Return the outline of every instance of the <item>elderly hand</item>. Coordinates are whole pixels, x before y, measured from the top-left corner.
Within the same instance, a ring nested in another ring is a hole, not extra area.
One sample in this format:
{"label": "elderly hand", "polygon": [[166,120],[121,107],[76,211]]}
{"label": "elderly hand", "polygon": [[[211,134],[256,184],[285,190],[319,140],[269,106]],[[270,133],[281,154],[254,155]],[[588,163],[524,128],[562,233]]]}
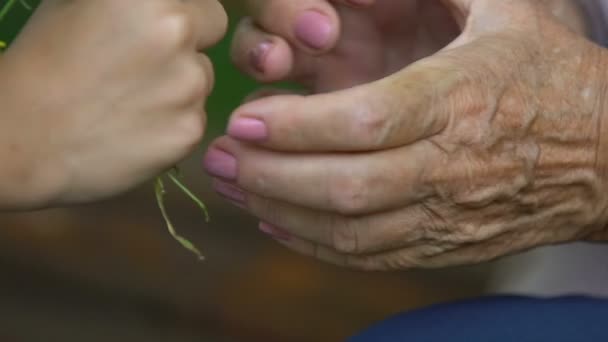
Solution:
{"label": "elderly hand", "polygon": [[463,33],[443,50],[379,81],[324,95],[268,97],[245,105],[235,112],[229,127],[230,137],[219,138],[206,154],[205,166],[216,179],[215,189],[262,220],[261,229],[290,248],[336,264],[370,270],[403,269],[415,267],[439,267],[480,262],[533,247],[582,239],[606,239],[607,200],[606,79],[608,57],[604,51],[556,20],[545,3],[533,0],[484,1],[476,0],[443,1]]}
{"label": "elderly hand", "polygon": [[15,43],[0,59],[1,87],[0,159],[2,163],[0,187],[0,209],[25,209],[96,200],[120,193],[162,172],[184,158],[197,146],[203,135],[206,121],[204,105],[213,84],[213,70],[209,60],[202,51],[219,40],[224,33],[227,24],[226,15],[217,0],[142,0],[134,1],[112,0],[89,0],[67,1],[49,0],[43,2]]}

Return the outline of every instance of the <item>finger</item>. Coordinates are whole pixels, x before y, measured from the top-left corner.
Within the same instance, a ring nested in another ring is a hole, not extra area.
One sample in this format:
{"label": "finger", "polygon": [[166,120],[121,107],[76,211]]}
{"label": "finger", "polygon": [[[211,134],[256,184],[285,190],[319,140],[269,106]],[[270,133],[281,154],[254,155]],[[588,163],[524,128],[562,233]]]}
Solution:
{"label": "finger", "polygon": [[248,18],[241,20],[238,26],[233,39],[231,57],[236,66],[242,71],[261,82],[273,82],[286,79],[291,75],[294,62],[294,58],[292,50],[288,42],[281,37],[269,34],[261,30]]}
{"label": "finger", "polygon": [[215,74],[212,62],[208,56],[202,53],[198,53],[196,57],[196,61],[200,66],[203,71],[205,78],[205,83],[206,87],[202,97],[203,103],[204,104],[206,100],[212,92],[215,85]]}
{"label": "finger", "polygon": [[339,37],[340,23],[338,16],[333,6],[325,0],[301,0],[295,1],[273,0],[246,0],[245,2],[255,23],[271,34],[283,37],[298,48],[311,53],[320,53],[332,49]]}
{"label": "finger", "polygon": [[334,249],[312,242],[300,238],[288,236],[284,234],[282,229],[266,223],[260,223],[259,229],[289,249],[306,256],[313,257],[321,261],[338,266],[359,270],[368,271],[399,271],[422,268],[428,268],[441,267],[430,261],[426,254],[431,254],[439,253],[444,249],[449,249],[449,247],[439,247],[424,245],[390,251],[382,253],[365,255],[354,255],[340,252]]}
{"label": "finger", "polygon": [[[391,212],[355,217],[344,216],[333,213],[306,208],[266,198],[250,193],[245,192],[233,184],[216,179],[212,182],[214,190],[237,206],[247,210],[253,215],[262,221],[283,228],[284,232],[281,236],[289,237],[291,236],[313,242],[336,250],[342,253],[356,255],[374,253],[400,248],[413,246],[426,242],[427,229],[435,219],[430,220],[428,211],[422,206],[415,206]],[[436,231],[443,230],[447,232],[447,228],[435,226],[431,229]]]}
{"label": "finger", "polygon": [[[298,48],[293,49],[289,42],[279,35],[270,33],[264,30],[249,17],[240,21],[235,34],[232,46],[232,57],[237,67],[257,80],[263,82],[271,82],[291,80],[303,83],[319,77],[314,74],[319,71],[318,60]],[[354,20],[363,32],[367,32],[369,23],[365,23],[361,20],[360,11],[347,11],[340,9],[341,20]],[[375,0],[356,1],[352,0],[341,0],[334,3],[360,7],[371,5]]]}
{"label": "finger", "polygon": [[[326,76],[323,71],[326,64],[332,64],[330,60],[320,60],[320,56],[315,57],[292,47],[286,40],[281,37],[267,33],[254,24],[249,17],[239,22],[233,41],[231,55],[233,61],[240,70],[260,82],[267,83],[282,81],[292,81],[306,87],[313,87],[318,83],[326,83],[321,81]],[[338,80],[333,80],[329,83],[337,84],[342,83],[352,85],[354,81],[351,77],[343,77]]]}
{"label": "finger", "polygon": [[[180,133],[166,136],[159,135],[158,139],[164,139],[162,145],[174,148],[179,145],[183,157],[189,155],[199,148],[207,126],[207,113],[205,109],[206,102],[214,84],[214,73],[211,60],[204,53],[186,54],[183,64],[179,62],[175,72],[180,75],[169,82],[166,77],[162,82],[167,84],[153,93],[150,97],[163,98],[172,93],[172,105],[181,109],[175,112],[176,116],[167,117],[171,121],[162,120],[160,123],[162,127],[157,127],[162,131],[167,129],[167,124]],[[166,165],[171,165],[171,161],[167,161]],[[166,118],[167,113],[161,112]],[[159,75],[160,79],[165,75]],[[151,124],[155,120],[150,120]]]}
{"label": "finger", "polygon": [[441,159],[444,153],[429,143],[422,143],[397,149],[363,154],[285,154],[256,148],[250,145],[239,143],[225,136],[214,142],[205,157],[205,168],[212,176],[235,182],[245,190],[267,198],[275,199],[310,208],[348,215],[357,215],[393,209],[419,200],[434,193],[434,189],[424,181],[429,167]]}
{"label": "finger", "polygon": [[198,50],[204,50],[216,44],[225,36],[228,25],[228,17],[223,7],[219,1],[215,0],[187,0],[181,2],[186,6],[186,10],[191,21],[186,25],[192,25],[194,28],[196,44]]}
{"label": "finger", "polygon": [[[207,99],[213,88],[215,80],[213,66],[211,60],[203,53],[184,54],[177,63],[172,64],[170,68],[151,74],[151,82],[158,82],[163,85],[157,88],[150,96],[152,98],[161,99],[165,99],[170,102],[172,106],[176,106],[181,109],[203,111]],[[160,114],[166,116],[166,112],[160,111]]]}
{"label": "finger", "polygon": [[[460,101],[455,101],[453,94],[463,80],[463,72],[437,56],[430,59],[418,62],[400,72],[380,81],[333,93],[309,96],[282,96],[267,98],[244,105],[235,111],[228,126],[228,134],[238,140],[260,144],[273,150],[306,152],[323,151],[365,151],[390,148],[412,143],[441,132],[449,123],[452,112],[457,112],[465,105]],[[262,130],[251,130],[251,121],[257,121]]]}

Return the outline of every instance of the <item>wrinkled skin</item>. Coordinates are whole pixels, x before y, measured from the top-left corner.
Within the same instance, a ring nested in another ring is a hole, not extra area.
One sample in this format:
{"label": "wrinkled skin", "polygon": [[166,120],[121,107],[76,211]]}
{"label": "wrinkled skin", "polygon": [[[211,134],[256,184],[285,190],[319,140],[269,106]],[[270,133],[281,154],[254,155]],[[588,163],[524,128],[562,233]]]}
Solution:
{"label": "wrinkled skin", "polygon": [[[261,219],[260,228],[289,248],[335,264],[366,270],[380,270],[439,267],[476,263],[538,246],[577,240],[603,240],[607,239],[606,138],[606,53],[573,30],[553,15],[557,2],[519,1],[446,0],[441,2],[461,32],[445,49],[434,45],[400,50],[438,51],[412,64],[421,54],[404,53],[375,72],[349,76],[353,83],[331,82],[331,68],[320,72],[326,76],[299,79],[316,92],[343,89],[311,96],[282,95],[258,99],[235,110],[226,136],[217,140],[205,156],[205,167],[215,178],[215,190]],[[358,63],[337,52],[348,45],[348,25],[343,23],[343,38],[335,37],[336,49],[313,51],[291,42],[290,53],[267,58],[270,65],[260,69],[272,76],[264,76],[244,64],[244,52],[254,46],[255,37],[264,34],[276,41],[293,40],[281,27],[273,29],[261,24],[268,32],[257,30],[242,31],[236,41],[235,60],[260,79],[277,80],[294,74],[276,70],[296,70],[309,67],[305,60],[314,60],[312,70],[320,69],[324,58],[346,67]],[[278,1],[266,0],[276,6],[260,6],[253,14],[261,21],[261,8],[267,17],[289,16],[285,10],[275,13]],[[401,60],[408,66],[383,78],[384,74],[396,68]],[[337,5],[337,15],[354,11]],[[382,49],[395,52],[400,48],[387,44]],[[364,16],[375,9],[358,9]],[[379,79],[362,85],[356,81]],[[419,21],[432,24],[430,16]],[[289,55],[301,56],[290,61]]]}
{"label": "wrinkled skin", "polygon": [[161,173],[191,153],[201,140],[206,126],[205,101],[213,85],[213,70],[209,60],[202,51],[216,42],[224,35],[228,20],[219,2],[214,0],[139,0],[126,2],[122,0],[78,0],[70,1],[46,0],[41,5],[16,41],[0,59],[0,102],[1,106],[0,143],[0,210],[21,210],[93,201],[119,194]]}

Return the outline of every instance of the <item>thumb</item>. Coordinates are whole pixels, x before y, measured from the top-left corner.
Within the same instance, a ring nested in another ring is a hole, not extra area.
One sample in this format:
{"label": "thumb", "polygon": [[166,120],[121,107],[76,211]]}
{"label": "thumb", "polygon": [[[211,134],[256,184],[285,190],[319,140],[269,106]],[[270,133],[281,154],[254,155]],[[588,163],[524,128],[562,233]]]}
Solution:
{"label": "thumb", "polygon": [[409,144],[436,134],[448,125],[450,112],[445,105],[447,101],[442,101],[462,78],[462,73],[450,60],[437,56],[420,61],[389,77],[376,82],[337,92],[308,96],[277,96],[265,98],[245,104],[234,112],[228,127],[228,134],[238,140],[259,144],[274,150],[287,151],[325,152],[330,151],[364,151],[384,149]]}

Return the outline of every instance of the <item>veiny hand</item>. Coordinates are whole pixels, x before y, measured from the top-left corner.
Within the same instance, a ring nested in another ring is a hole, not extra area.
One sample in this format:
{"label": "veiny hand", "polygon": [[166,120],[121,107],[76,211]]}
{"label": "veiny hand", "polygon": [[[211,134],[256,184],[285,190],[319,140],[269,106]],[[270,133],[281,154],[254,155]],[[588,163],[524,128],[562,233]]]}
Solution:
{"label": "veiny hand", "polygon": [[332,93],[312,96],[272,96],[245,105],[235,112],[229,127],[230,137],[219,138],[205,156],[206,170],[216,177],[215,190],[262,219],[261,229],[292,249],[340,265],[370,270],[434,267],[475,263],[537,246],[575,240],[608,238],[606,231],[608,194],[606,182],[607,148],[605,116],[607,57],[604,51],[558,21],[545,3],[534,0],[483,1],[479,0],[442,1],[461,28],[462,34],[443,50],[379,81]]}
{"label": "veiny hand", "polygon": [[202,51],[219,40],[225,32],[228,19],[217,0],[84,0],[70,1],[46,0],[42,4],[15,43],[0,60],[2,75],[0,141],[4,180],[12,180],[11,184],[2,184],[0,194],[0,207],[27,208],[95,200],[122,192],[162,172],[189,154],[202,138],[206,122],[204,103],[213,85],[213,67]]}

